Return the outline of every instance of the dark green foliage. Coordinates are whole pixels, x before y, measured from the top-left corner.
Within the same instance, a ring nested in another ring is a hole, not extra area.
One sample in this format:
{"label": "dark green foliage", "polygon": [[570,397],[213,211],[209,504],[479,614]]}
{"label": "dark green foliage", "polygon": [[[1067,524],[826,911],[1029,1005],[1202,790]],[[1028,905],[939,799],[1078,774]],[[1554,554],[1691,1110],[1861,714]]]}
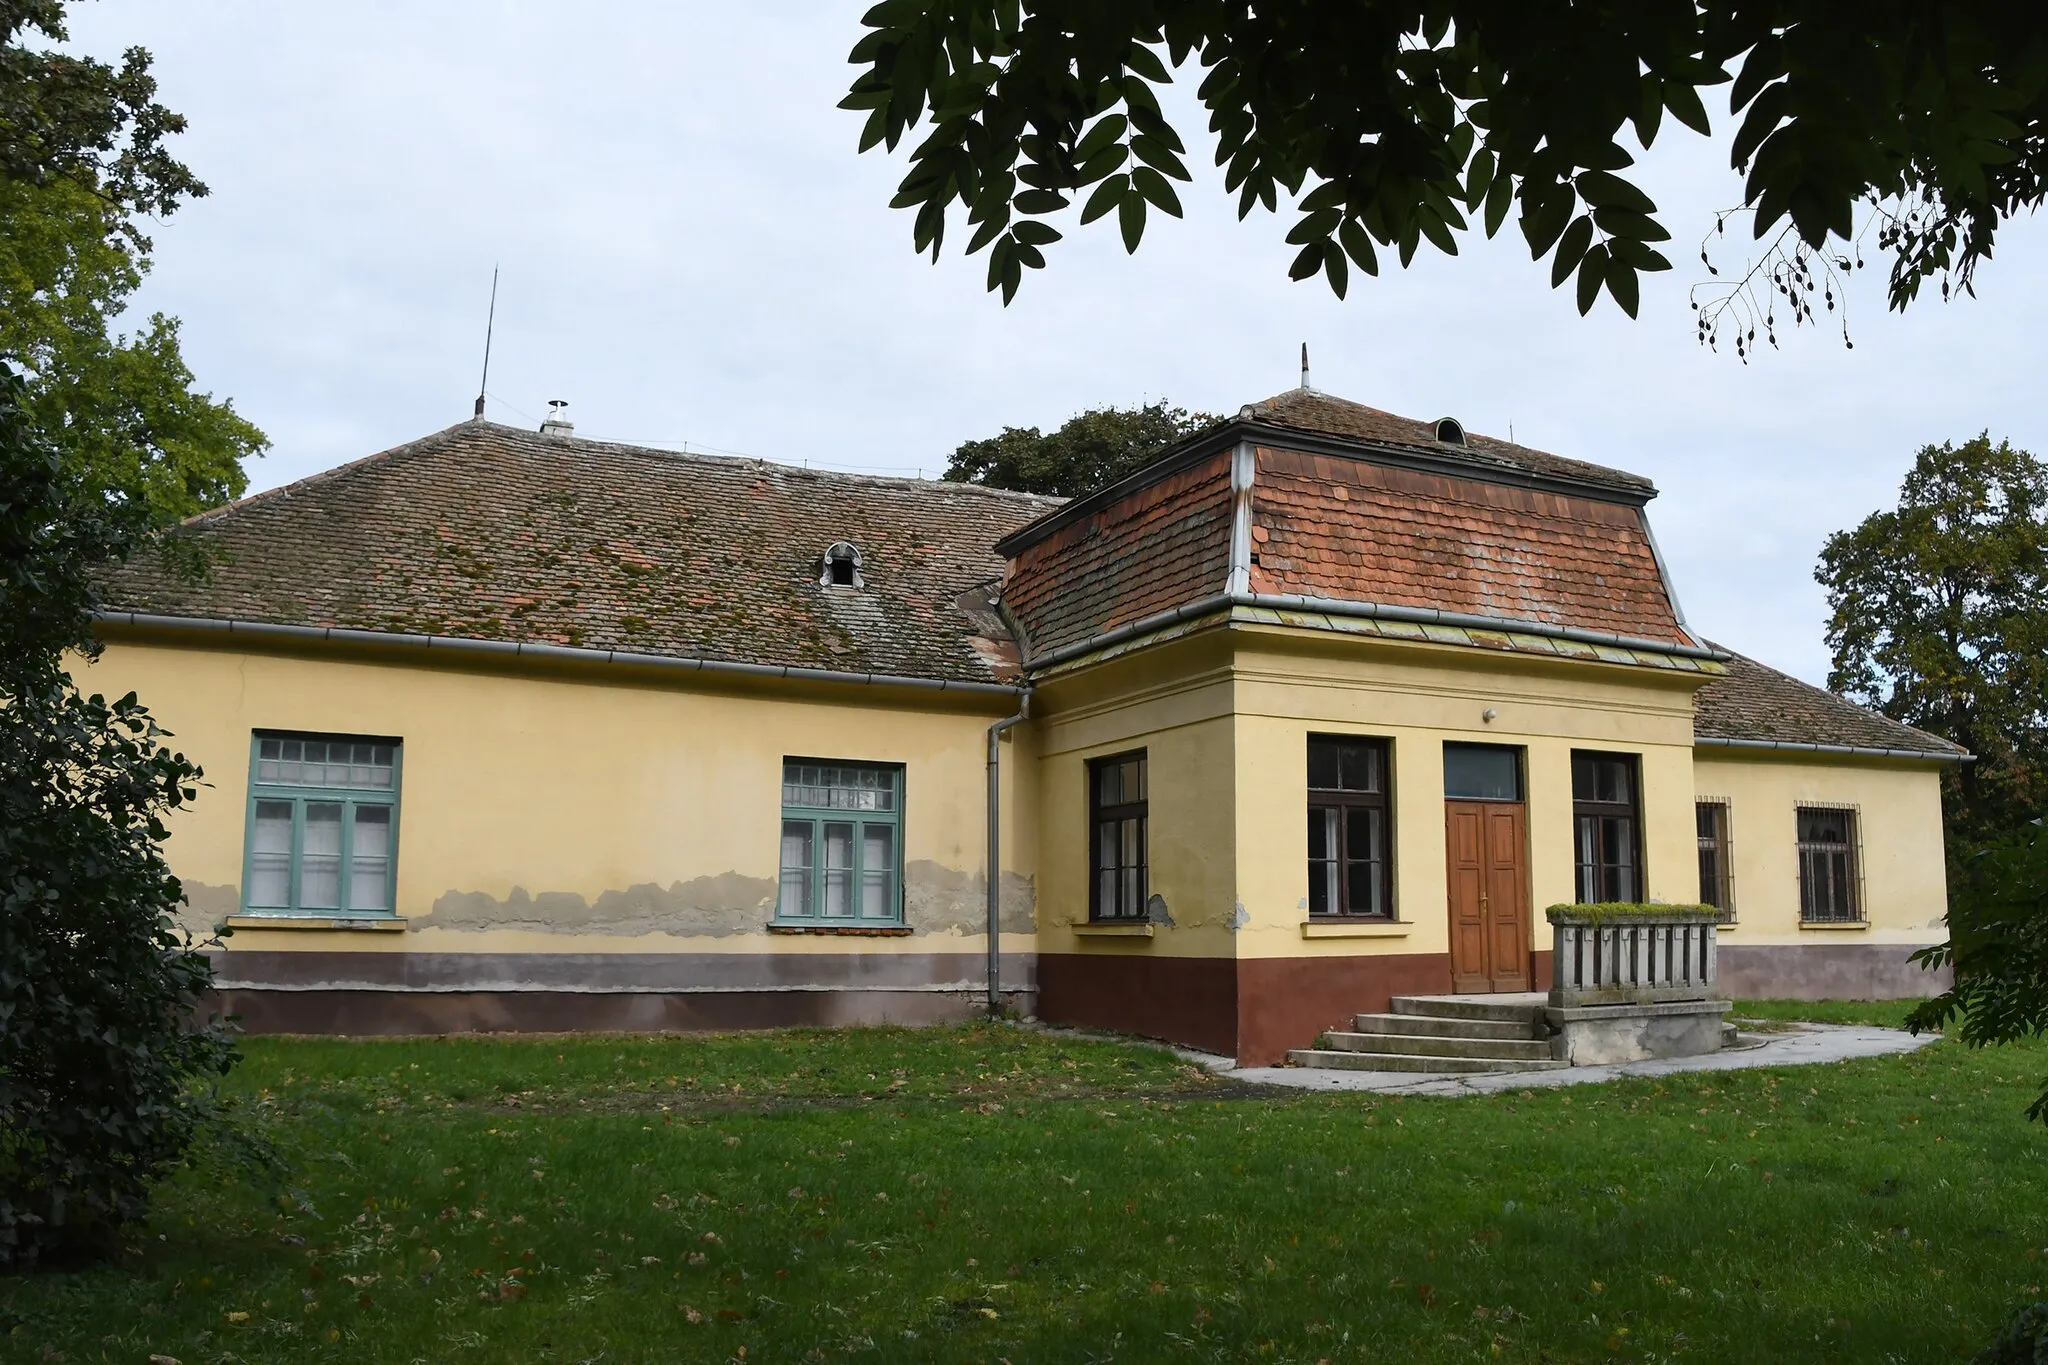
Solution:
{"label": "dark green foliage", "polygon": [[2048,1365],[2048,1303],[2036,1302],[2020,1310],[2007,1325],[1992,1344],[1973,1358],[1973,1365]]}
{"label": "dark green foliage", "polygon": [[68,673],[98,652],[91,625],[93,567],[135,551],[150,522],[140,501],[91,490],[70,475],[60,455],[30,429],[19,408],[21,381],[0,364],[0,805],[0,1269],[100,1249],[122,1224],[144,1215],[151,1182],[179,1160],[212,1106],[200,1083],[224,1073],[234,1057],[228,1028],[195,1015],[212,976],[206,959],[174,925],[183,892],[161,856],[165,814],[193,800],[199,770],[158,742],[165,736],[132,694],[115,701],[78,692]]}
{"label": "dark green foliage", "polygon": [[1173,443],[1219,420],[1212,416],[1169,406],[1163,400],[1135,409],[1099,408],[1077,414],[1049,436],[1034,428],[1006,428],[999,436],[961,444],[950,459],[945,479],[1019,491],[1072,497],[1114,481],[1140,467]]}
{"label": "dark green foliage", "polygon": [[1945,778],[1949,834],[1956,850],[2008,832],[2048,811],[2048,463],[1982,434],[1961,445],[1925,446],[1904,482],[1898,505],[1828,539],[1815,576],[1829,593],[1830,688],[1891,716],[1960,744],[1977,758]]}
{"label": "dark green foliage", "polygon": [[[1955,983],[1948,991],[1915,1007],[1907,1022],[1915,1031],[1956,1026],[1956,1037],[1973,1046],[2012,1042],[2048,1034],[2048,829],[2037,821],[2016,833],[1993,841],[1962,860],[1951,878],[1948,940],[1913,955],[1931,968],[1952,967]],[[2029,1107],[2028,1116],[2048,1123],[2048,1088]]]}
{"label": "dark green foliage", "polygon": [[0,179],[42,187],[61,179],[92,188],[114,212],[112,228],[140,250],[149,248],[135,217],[169,215],[184,198],[205,196],[207,188],[165,148],[165,140],[186,128],[186,119],[157,103],[150,53],[138,47],[127,50],[119,68],[52,49],[66,38],[64,0],[0,0]]}
{"label": "dark green foliage", "polygon": [[130,336],[113,331],[150,266],[140,218],[165,215],[206,189],[163,145],[185,122],[156,103],[147,52],[133,48],[119,70],[26,44],[29,39],[61,40],[63,8],[49,0],[0,0],[0,352],[28,377],[22,405],[31,424],[59,448],[74,478],[141,496],[161,520],[184,517],[239,495],[247,485],[241,462],[268,447],[265,436],[224,402],[194,390],[194,378],[181,355],[177,320],[153,314]]}
{"label": "dark green foliage", "polygon": [[970,253],[989,247],[988,287],[1008,299],[1061,233],[1044,220],[1082,200],[1080,222],[1114,215],[1127,249],[1135,250],[1152,211],[1179,216],[1186,146],[1163,114],[1156,90],[1192,57],[1223,177],[1241,216],[1291,200],[1294,279],[1322,275],[1341,297],[1352,268],[1375,275],[1382,251],[1406,265],[1424,240],[1449,255],[1474,217],[1492,237],[1513,213],[1535,259],[1551,258],[1553,285],[1574,279],[1581,312],[1604,292],[1633,316],[1642,273],[1669,269],[1654,202],[1622,175],[1670,117],[1700,133],[1710,128],[1704,95],[1732,80],[1733,159],[1758,238],[1789,235],[1810,252],[1848,241],[1858,205],[1876,206],[1892,261],[1890,300],[1902,307],[1931,275],[1967,286],[1999,223],[2048,194],[2048,13],[2030,0],[1979,3],[1878,0],[1848,8],[1823,0],[1602,0],[1558,6],[1483,0],[1273,0],[1252,6],[1240,0],[975,0],[949,5],[887,0],[869,10],[850,60],[861,70],[842,106],[866,114],[862,150],[923,132],[893,205],[915,210],[914,247],[939,252],[953,203],[966,209]]}

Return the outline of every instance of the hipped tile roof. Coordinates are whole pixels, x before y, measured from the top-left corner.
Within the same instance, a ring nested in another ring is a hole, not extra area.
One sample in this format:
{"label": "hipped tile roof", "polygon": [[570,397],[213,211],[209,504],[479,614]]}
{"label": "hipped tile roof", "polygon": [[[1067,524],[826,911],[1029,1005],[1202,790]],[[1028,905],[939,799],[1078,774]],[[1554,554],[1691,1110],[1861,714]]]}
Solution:
{"label": "hipped tile roof", "polygon": [[1024,631],[1030,655],[1037,656],[1222,592],[1227,578],[1232,517],[1229,452],[1223,451],[1136,489],[1016,551],[1002,589],[1003,602]]}
{"label": "hipped tile roof", "polygon": [[[1057,500],[951,483],[811,471],[752,460],[684,454],[536,433],[477,420],[194,518],[189,532],[222,557],[204,583],[188,584],[141,557],[111,574],[102,600],[115,611],[563,645],[686,658],[978,682],[1013,680],[1015,649],[987,597],[1003,567],[993,542],[1058,504]],[[841,539],[859,548],[863,589],[820,587],[822,552]]]}
{"label": "hipped tile roof", "polygon": [[1710,681],[1696,693],[1695,735],[1699,737],[1801,745],[1817,745],[1923,753],[1932,758],[1956,758],[1966,753],[1959,745],[1895,720],[1728,650],[1725,676]]}
{"label": "hipped tile roof", "polygon": [[1624,503],[1374,463],[1367,459],[1259,448],[1252,492],[1252,587],[1255,592],[1369,602],[1508,618],[1682,645],[1692,644],[1679,625],[1637,507]]}
{"label": "hipped tile roof", "polygon": [[1328,435],[1456,459],[1473,465],[1477,470],[1513,471],[1600,485],[1638,498],[1655,495],[1654,483],[1642,476],[1558,455],[1467,431],[1464,446],[1453,446],[1436,440],[1436,423],[1403,417],[1311,389],[1294,389],[1250,406],[1254,420],[1322,435]]}

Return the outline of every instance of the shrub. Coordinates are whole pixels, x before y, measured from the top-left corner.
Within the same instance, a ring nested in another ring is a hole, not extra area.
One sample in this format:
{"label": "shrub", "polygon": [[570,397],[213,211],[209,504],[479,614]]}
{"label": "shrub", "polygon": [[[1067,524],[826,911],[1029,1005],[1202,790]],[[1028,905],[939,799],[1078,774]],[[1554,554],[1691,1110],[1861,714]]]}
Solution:
{"label": "shrub", "polygon": [[150,1184],[181,1158],[215,1107],[207,1082],[226,1072],[234,1058],[231,1032],[222,1020],[198,1016],[212,977],[207,959],[175,924],[183,890],[163,859],[164,815],[193,799],[200,770],[161,745],[164,733],[132,694],[114,701],[79,693],[67,668],[66,651],[88,661],[98,650],[91,626],[94,567],[136,549],[147,532],[147,517],[131,500],[81,489],[65,477],[56,454],[27,432],[16,406],[20,381],[0,365],[0,1269],[103,1248],[123,1224],[145,1215]]}

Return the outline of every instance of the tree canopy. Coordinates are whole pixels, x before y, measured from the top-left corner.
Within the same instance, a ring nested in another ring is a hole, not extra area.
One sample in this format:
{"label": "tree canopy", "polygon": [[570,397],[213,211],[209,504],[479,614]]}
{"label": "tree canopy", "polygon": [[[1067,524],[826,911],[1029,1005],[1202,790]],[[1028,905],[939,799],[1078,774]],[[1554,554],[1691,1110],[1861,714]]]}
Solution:
{"label": "tree canopy", "polygon": [[1164,400],[1132,409],[1104,407],[1077,414],[1048,436],[1036,428],[1007,427],[998,436],[962,443],[950,457],[946,480],[1072,498],[1131,472],[1175,441],[1219,420],[1212,416],[1168,406]]}
{"label": "tree canopy", "polygon": [[1829,594],[1830,688],[1968,748],[1978,759],[1950,779],[1950,836],[1960,845],[2007,832],[2048,809],[2048,464],[1984,433],[1966,443],[1924,447],[1904,481],[1897,509],[1877,513],[1826,541],[1816,576]]}
{"label": "tree canopy", "polygon": [[1888,299],[1902,309],[1929,279],[1967,288],[2000,223],[2048,195],[2048,11],[2025,0],[1876,0],[1848,7],[1822,0],[1604,0],[1564,5],[1511,0],[1134,0],[1109,6],[1088,0],[883,0],[868,11],[850,60],[861,69],[842,105],[865,114],[862,151],[921,132],[893,205],[914,210],[913,245],[938,256],[955,206],[964,212],[970,253],[988,250],[988,287],[1008,300],[1063,233],[1050,221],[1080,201],[1080,223],[1114,216],[1127,249],[1135,252],[1152,211],[1179,216],[1186,147],[1157,94],[1191,60],[1224,180],[1241,217],[1291,201],[1294,279],[1321,273],[1341,297],[1353,268],[1374,275],[1385,252],[1407,265],[1423,242],[1451,255],[1475,218],[1490,237],[1514,216],[1536,262],[1549,259],[1554,286],[1573,279],[1582,313],[1604,292],[1634,316],[1641,274],[1671,267],[1656,245],[1671,237],[1653,201],[1624,173],[1673,120],[1703,134],[1712,128],[1707,101],[1722,84],[1735,129],[1730,155],[1757,238],[1783,248],[1774,287],[1789,318],[1807,319],[1816,293],[1832,306],[1832,273],[1853,269],[1859,207],[1892,257]]}
{"label": "tree canopy", "polygon": [[174,520],[240,495],[247,484],[242,462],[268,448],[265,436],[227,403],[198,391],[182,354],[177,320],[153,313],[130,335],[116,331],[149,266],[149,239],[138,228],[143,215],[163,215],[206,189],[163,145],[185,122],[156,103],[147,52],[131,48],[120,70],[26,45],[29,30],[54,40],[63,37],[61,5],[0,1],[0,352],[23,372],[22,419],[61,453],[69,470],[90,484],[136,492],[160,522]]}

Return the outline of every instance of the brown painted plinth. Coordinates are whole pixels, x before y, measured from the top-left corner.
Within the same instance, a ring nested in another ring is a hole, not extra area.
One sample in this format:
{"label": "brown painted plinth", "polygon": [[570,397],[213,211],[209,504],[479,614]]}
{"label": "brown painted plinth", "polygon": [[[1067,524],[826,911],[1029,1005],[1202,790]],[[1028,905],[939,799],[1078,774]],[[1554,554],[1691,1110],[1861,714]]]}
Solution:
{"label": "brown painted plinth", "polygon": [[[985,1015],[985,996],[977,992],[915,991],[710,991],[706,992],[476,991],[405,991],[356,988],[332,990],[230,989],[219,993],[219,1009],[238,1016],[248,1032],[394,1036],[492,1032],[685,1032],[807,1026],[924,1025],[957,1022]],[[1030,1014],[1030,995],[1018,992],[1005,998],[1011,1012]]]}
{"label": "brown painted plinth", "polygon": [[1545,1008],[1543,1017],[1552,1031],[1553,1057],[1573,1065],[1601,1065],[1643,1060],[1708,1055],[1723,1046],[1725,1018],[1733,1005],[1727,999]]}
{"label": "brown painted plinth", "polygon": [[1140,948],[1039,956],[1039,1014],[1045,1021],[1134,1033],[1232,1057],[1242,1065],[1278,1065],[1289,1049],[1309,1046],[1323,1031],[1346,1026],[1355,1014],[1386,1011],[1394,994],[1439,994],[1451,988],[1448,954],[1401,954],[1250,959],[1170,957]]}
{"label": "brown painted plinth", "polygon": [[1038,956],[1039,1016],[1047,1022],[1133,1033],[1223,1055],[1235,1055],[1237,1036],[1238,979],[1235,959],[1164,956],[1142,947],[1100,951]]}
{"label": "brown painted plinth", "polygon": [[1919,947],[1911,945],[1823,942],[1787,945],[1732,945],[1724,935],[1717,952],[1717,985],[1722,995],[1755,999],[1909,999],[1936,995],[1953,984],[1949,970],[1930,973],[1908,959]]}

